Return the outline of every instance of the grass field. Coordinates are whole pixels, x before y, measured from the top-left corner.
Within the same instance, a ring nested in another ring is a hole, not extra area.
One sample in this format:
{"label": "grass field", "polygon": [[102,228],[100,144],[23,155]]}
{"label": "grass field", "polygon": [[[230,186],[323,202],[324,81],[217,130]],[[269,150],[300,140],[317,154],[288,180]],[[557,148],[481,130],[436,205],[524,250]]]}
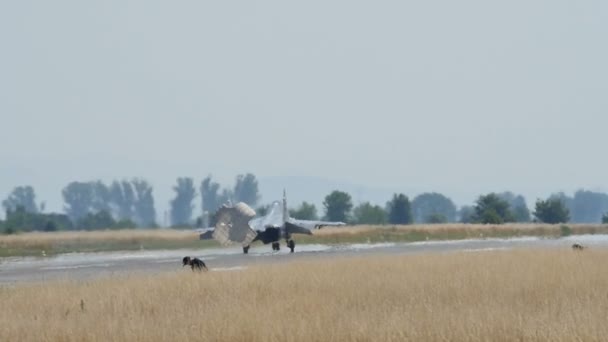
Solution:
{"label": "grass field", "polygon": [[151,229],[149,230],[120,230],[55,232],[49,233],[37,232],[9,235],[0,235],[0,257],[13,256],[39,256],[43,254],[50,255],[71,252],[94,252],[120,250],[155,249],[198,248],[218,245],[213,241],[199,241],[197,233],[190,231],[163,229]]}
{"label": "grass field", "polygon": [[[608,225],[567,225],[519,224],[489,225],[455,224],[436,225],[375,226],[329,227],[314,231],[314,235],[294,235],[298,244],[315,243],[335,244],[344,243],[389,242],[411,242],[429,240],[453,240],[474,238],[534,236],[557,237],[570,234],[608,234]],[[31,256],[50,255],[69,252],[94,252],[118,250],[200,248],[220,246],[213,240],[198,240],[198,234],[192,231],[161,229],[133,230],[78,232],[28,233],[12,235],[0,235],[0,257],[15,256]]]}
{"label": "grass field", "polygon": [[346,341],[603,341],[608,335],[608,273],[606,269],[608,250],[586,250],[582,252],[559,250],[526,250],[334,259],[324,260],[317,259],[257,266],[242,271],[193,273],[188,270],[156,276],[137,276],[79,281],[63,281],[0,288],[0,341]]}
{"label": "grass field", "polygon": [[315,231],[313,236],[297,236],[298,243],[347,243],[370,242],[412,242],[428,240],[453,240],[487,238],[501,238],[529,236],[558,237],[573,234],[608,234],[608,225],[575,224],[571,225],[525,224],[484,225],[480,224],[422,224],[420,225],[382,226],[365,225],[348,227],[326,228]]}

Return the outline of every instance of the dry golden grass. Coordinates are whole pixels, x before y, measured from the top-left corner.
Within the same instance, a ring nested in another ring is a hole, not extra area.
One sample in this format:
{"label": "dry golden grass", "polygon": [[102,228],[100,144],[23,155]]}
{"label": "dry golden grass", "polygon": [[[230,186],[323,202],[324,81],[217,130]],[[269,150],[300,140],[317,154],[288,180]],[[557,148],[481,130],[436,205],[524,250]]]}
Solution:
{"label": "dry golden grass", "polygon": [[138,248],[143,245],[151,247],[173,246],[178,247],[200,246],[198,239],[199,234],[195,232],[167,229],[133,230],[125,230],[87,231],[43,232],[34,232],[11,235],[0,235],[0,256],[23,255],[40,255],[41,250],[48,254],[78,251],[89,251],[112,250],[131,249]]}
{"label": "dry golden grass", "polygon": [[337,259],[323,260],[318,259],[260,266],[237,272],[211,272],[198,274],[187,271],[159,275],[61,282],[0,288],[0,341],[188,341],[192,340],[225,341],[472,341],[601,341],[608,337],[608,274],[605,262],[608,258],[607,250],[587,250],[580,252],[565,250],[525,250]]}
{"label": "dry golden grass", "polygon": [[381,242],[410,242],[428,240],[449,240],[491,238],[503,238],[527,236],[557,237],[570,234],[608,234],[608,225],[577,224],[571,225],[525,224],[510,223],[501,225],[461,224],[391,225],[379,226],[327,227],[314,232],[314,236],[298,236],[297,240],[301,243],[312,243],[317,242],[332,243]]}
{"label": "dry golden grass", "polygon": [[[61,232],[45,233],[39,232],[10,235],[0,235],[0,257],[33,255],[38,256],[42,254],[49,255],[70,252],[95,252],[102,251],[144,249],[164,249],[218,247],[218,243],[213,240],[200,241],[198,233],[190,230],[159,229],[161,230],[124,230]],[[410,242],[428,240],[453,240],[473,238],[533,236],[557,237],[563,234],[562,225],[530,224],[481,225],[469,224],[442,224],[428,225],[405,225],[401,226],[389,225],[380,226],[376,225],[341,227],[328,227],[318,230],[314,230],[313,235],[298,235],[294,236],[298,243],[326,243],[330,244],[343,243],[384,242]],[[577,224],[567,226],[570,234],[608,234],[608,225]]]}
{"label": "dry golden grass", "polygon": [[[468,234],[474,236],[480,233],[495,231],[528,233],[533,234],[560,234],[560,229],[565,224],[557,224],[553,225],[549,224],[521,223],[510,223],[497,225],[493,224],[474,224],[450,223],[448,224],[424,224],[402,225],[387,225],[383,226],[373,225],[364,225],[340,227],[325,227],[313,233],[318,236],[339,235],[358,235],[378,232],[380,230],[397,232],[418,231],[423,231],[432,234],[443,232],[457,232],[466,235]],[[594,224],[566,224],[575,233],[581,234],[592,233],[608,233],[608,225]]]}
{"label": "dry golden grass", "polygon": [[109,241],[157,240],[161,241],[168,240],[188,240],[197,239],[199,234],[190,230],[158,229],[139,230],[129,229],[124,230],[83,231],[44,232],[35,232],[11,235],[0,235],[0,245],[27,246],[49,243],[53,243],[71,241],[92,242]]}

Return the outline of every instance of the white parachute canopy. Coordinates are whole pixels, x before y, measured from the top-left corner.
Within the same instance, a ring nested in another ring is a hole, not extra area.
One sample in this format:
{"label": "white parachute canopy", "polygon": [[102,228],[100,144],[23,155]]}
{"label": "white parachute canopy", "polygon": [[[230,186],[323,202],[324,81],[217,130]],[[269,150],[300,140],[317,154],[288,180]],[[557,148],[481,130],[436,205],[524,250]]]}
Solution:
{"label": "white parachute canopy", "polygon": [[242,202],[239,202],[233,207],[224,206],[217,211],[217,219],[213,236],[215,239],[225,246],[235,243],[239,243],[245,246],[249,245],[258,234],[250,227],[249,222],[256,214],[254,210],[246,204]]}

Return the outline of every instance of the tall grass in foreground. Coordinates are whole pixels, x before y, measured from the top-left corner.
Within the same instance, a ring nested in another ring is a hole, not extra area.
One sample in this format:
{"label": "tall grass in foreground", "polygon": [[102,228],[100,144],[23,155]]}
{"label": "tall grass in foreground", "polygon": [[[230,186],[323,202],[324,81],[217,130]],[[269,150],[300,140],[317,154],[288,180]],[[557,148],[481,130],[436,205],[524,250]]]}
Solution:
{"label": "tall grass in foreground", "polygon": [[322,260],[318,259],[258,266],[243,271],[194,273],[188,270],[160,275],[59,282],[0,288],[0,341],[188,341],[192,340],[263,341],[339,341],[346,340],[369,341],[492,341],[515,340],[546,341],[601,341],[608,337],[608,274],[605,262],[608,258],[607,250],[587,250],[580,252],[565,250],[526,250],[336,259]]}

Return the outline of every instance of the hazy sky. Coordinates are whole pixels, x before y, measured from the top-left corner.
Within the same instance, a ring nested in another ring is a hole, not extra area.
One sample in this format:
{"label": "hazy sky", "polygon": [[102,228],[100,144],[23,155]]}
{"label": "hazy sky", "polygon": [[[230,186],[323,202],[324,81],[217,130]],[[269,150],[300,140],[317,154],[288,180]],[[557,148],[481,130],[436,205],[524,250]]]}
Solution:
{"label": "hazy sky", "polygon": [[61,210],[60,189],[70,181],[142,176],[154,183],[159,212],[166,205],[175,176],[187,175],[199,180],[211,172],[222,182],[231,182],[236,174],[250,171],[261,177],[292,176],[321,178],[376,188],[433,190],[444,192],[462,204],[483,192],[510,190],[526,194],[529,201],[557,190],[572,191],[579,187],[608,191],[607,131],[608,127],[608,2],[600,0],[452,1],[278,1],[124,1],[17,1],[0,2],[0,197],[4,197],[15,185],[33,184],[40,200],[48,200],[50,209]]}

